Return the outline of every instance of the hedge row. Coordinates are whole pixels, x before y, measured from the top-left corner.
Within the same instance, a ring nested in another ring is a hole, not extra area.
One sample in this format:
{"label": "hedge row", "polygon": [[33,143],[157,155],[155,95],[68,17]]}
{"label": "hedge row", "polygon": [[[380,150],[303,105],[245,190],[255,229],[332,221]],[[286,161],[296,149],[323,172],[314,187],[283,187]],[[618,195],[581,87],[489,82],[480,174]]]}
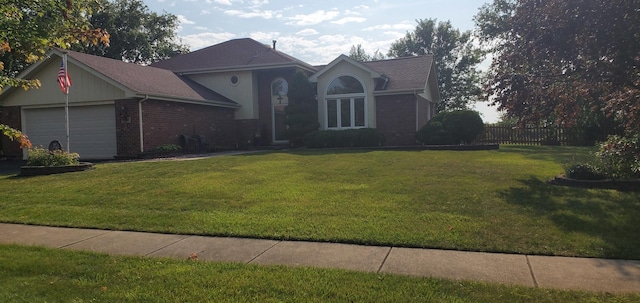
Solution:
{"label": "hedge row", "polygon": [[371,128],[363,128],[359,129],[337,130],[330,130],[314,131],[304,136],[304,146],[312,148],[323,148],[346,147],[372,147],[385,145],[385,137],[379,130]]}

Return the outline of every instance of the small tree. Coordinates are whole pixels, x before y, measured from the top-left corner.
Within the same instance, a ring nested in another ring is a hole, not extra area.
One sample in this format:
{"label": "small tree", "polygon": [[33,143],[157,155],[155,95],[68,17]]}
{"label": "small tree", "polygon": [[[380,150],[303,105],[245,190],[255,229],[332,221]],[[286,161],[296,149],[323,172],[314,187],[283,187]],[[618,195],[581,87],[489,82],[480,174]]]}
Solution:
{"label": "small tree", "polygon": [[303,145],[303,139],[306,134],[316,131],[319,127],[317,111],[317,105],[313,86],[309,81],[304,71],[298,70],[295,74],[290,84],[288,93],[289,105],[284,109],[287,116],[286,121],[288,128],[286,132],[290,145],[294,147],[298,147]]}

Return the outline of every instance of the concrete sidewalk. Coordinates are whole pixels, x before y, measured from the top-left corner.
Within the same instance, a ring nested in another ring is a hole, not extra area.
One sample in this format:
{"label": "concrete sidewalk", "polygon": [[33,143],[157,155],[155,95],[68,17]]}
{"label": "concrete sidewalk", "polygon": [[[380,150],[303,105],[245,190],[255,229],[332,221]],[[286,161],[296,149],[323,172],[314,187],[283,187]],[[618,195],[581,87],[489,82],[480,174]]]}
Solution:
{"label": "concrete sidewalk", "polygon": [[534,287],[581,290],[617,293],[640,292],[640,261],[634,261],[521,255],[388,247],[325,243],[179,235],[69,228],[48,227],[0,223],[0,244],[38,245],[56,248],[91,251],[119,255],[130,255],[186,259],[197,253],[197,260],[208,261],[239,262],[248,264],[302,266],[333,268],[367,272],[478,281]]}

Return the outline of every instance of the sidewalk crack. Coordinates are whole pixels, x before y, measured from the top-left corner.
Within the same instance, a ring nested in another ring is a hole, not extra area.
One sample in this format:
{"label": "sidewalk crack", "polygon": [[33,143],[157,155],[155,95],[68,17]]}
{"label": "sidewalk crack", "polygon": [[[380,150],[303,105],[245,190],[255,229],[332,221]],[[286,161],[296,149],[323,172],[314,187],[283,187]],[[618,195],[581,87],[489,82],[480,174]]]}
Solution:
{"label": "sidewalk crack", "polygon": [[389,258],[390,253],[393,248],[394,247],[389,247],[389,248],[382,262],[377,271],[378,275],[380,273],[387,260],[388,256]]}
{"label": "sidewalk crack", "polygon": [[276,243],[266,249],[262,252],[257,255],[246,263],[246,264],[250,264],[255,260],[277,245],[283,242],[284,241],[277,241]]}
{"label": "sidewalk crack", "polygon": [[83,242],[99,237],[108,233],[112,232],[112,230],[102,230],[105,231],[101,233],[93,236],[89,237],[70,243],[57,247],[59,249],[64,249],[70,246]]}
{"label": "sidewalk crack", "polygon": [[533,279],[534,287],[538,288],[539,286],[536,278],[528,255],[525,255],[526,260],[527,262],[528,268],[529,268],[532,279]]}
{"label": "sidewalk crack", "polygon": [[186,235],[185,237],[177,240],[164,246],[157,249],[146,254],[143,256],[149,256],[155,253],[168,247],[176,244],[189,238],[193,237],[193,235]]}

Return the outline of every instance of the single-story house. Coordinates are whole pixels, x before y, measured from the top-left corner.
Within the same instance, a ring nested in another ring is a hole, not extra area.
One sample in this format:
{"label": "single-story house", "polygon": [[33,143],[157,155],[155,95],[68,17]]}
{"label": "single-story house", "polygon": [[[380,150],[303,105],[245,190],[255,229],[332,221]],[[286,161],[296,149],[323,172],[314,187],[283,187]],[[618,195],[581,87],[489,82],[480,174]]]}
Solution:
{"label": "single-story house", "polygon": [[[5,88],[0,96],[1,122],[26,133],[34,145],[47,147],[51,141],[66,142],[65,104],[68,96],[68,114],[70,151],[79,153],[82,159],[110,159],[116,157],[134,157],[166,144],[182,144],[196,138],[211,149],[218,147],[239,148],[257,144],[286,144],[284,110],[288,103],[288,84],[298,70],[304,71],[317,86],[318,119],[322,129],[377,128],[385,134],[387,145],[415,145],[415,133],[433,116],[439,96],[435,67],[432,56],[420,56],[360,63],[342,54],[326,66],[313,66],[276,50],[274,45],[266,45],[251,39],[235,39],[146,66],[70,51],[52,49],[43,60],[34,64],[18,76],[24,79],[39,79],[42,85],[40,89]],[[62,93],[56,81],[62,58],[67,55],[67,70],[73,82],[68,95]],[[14,143],[3,137],[4,156],[25,157],[25,152]]]}

